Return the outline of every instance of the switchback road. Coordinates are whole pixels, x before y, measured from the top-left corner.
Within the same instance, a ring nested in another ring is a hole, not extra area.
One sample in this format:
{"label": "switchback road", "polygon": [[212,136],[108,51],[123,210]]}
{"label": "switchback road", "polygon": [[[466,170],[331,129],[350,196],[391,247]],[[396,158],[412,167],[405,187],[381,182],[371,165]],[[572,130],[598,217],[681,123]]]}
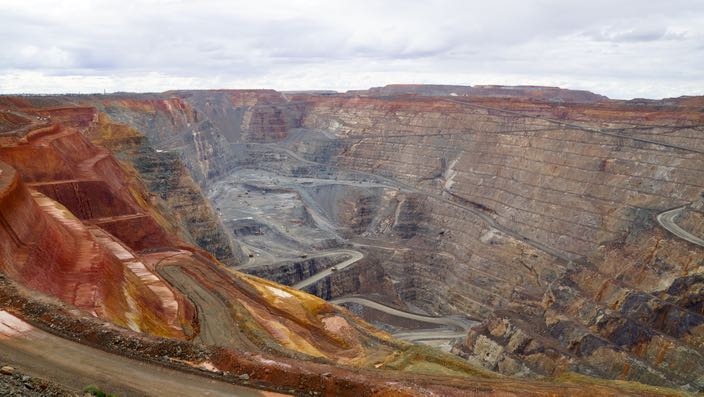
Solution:
{"label": "switchback road", "polygon": [[661,226],[672,233],[676,236],[694,244],[704,247],[704,240],[691,234],[676,224],[675,221],[676,218],[686,207],[680,207],[658,214],[657,219]]}

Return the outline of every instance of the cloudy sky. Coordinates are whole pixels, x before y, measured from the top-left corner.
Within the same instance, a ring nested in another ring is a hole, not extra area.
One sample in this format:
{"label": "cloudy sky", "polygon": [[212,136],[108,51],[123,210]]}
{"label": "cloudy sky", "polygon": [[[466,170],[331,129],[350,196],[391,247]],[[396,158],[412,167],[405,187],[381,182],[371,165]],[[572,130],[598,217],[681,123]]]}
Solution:
{"label": "cloudy sky", "polygon": [[304,0],[194,1],[179,0],[121,1],[0,0],[0,93],[32,92],[37,93],[69,92],[158,91],[180,88],[272,88],[284,90],[311,89],[349,90],[393,83],[482,84],[537,84],[589,90],[615,98],[647,97],[652,98],[704,94],[704,0],[384,0],[366,1]]}

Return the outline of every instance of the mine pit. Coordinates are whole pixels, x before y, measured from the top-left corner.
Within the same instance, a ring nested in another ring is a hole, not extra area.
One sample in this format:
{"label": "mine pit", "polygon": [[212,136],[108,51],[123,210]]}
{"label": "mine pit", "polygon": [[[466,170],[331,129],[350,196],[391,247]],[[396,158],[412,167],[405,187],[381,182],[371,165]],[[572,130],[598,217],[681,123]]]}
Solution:
{"label": "mine pit", "polygon": [[[226,382],[269,387],[289,392],[371,395],[380,387],[389,395],[421,385],[431,395],[464,395],[469,390],[554,390],[557,384],[565,394],[621,395],[651,385],[693,392],[704,390],[704,318],[698,298],[702,288],[704,168],[700,100],[684,98],[650,103],[611,100],[594,94],[547,88],[538,91],[577,101],[557,104],[525,88],[476,87],[486,95],[451,96],[415,95],[376,95],[377,90],[346,94],[284,93],[268,90],[175,91],[164,94],[1,98],[0,134],[0,303],[0,345],[16,352],[37,352],[22,342],[24,334],[57,339],[58,352],[74,351],[78,358],[91,354],[85,340],[125,359],[208,373]],[[125,370],[106,362],[103,370]],[[118,390],[131,390],[127,384],[116,382]],[[13,316],[33,326],[27,331]]]}

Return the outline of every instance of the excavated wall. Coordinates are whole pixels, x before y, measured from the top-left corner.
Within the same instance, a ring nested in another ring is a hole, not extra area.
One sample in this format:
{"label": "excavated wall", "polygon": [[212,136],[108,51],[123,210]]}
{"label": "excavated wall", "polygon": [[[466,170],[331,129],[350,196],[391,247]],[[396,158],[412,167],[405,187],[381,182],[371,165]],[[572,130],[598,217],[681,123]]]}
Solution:
{"label": "excavated wall", "polygon": [[[554,374],[565,370],[699,389],[703,385],[696,372],[683,369],[702,367],[700,336],[703,310],[699,303],[703,250],[668,233],[654,220],[658,213],[699,200],[704,189],[704,145],[700,131],[704,119],[697,100],[666,100],[655,103],[607,101],[578,95],[586,103],[559,103],[527,98],[461,98],[286,95],[272,91],[219,91],[215,92],[173,92],[146,98],[123,99],[107,98],[95,102],[116,121],[140,128],[159,149],[177,152],[202,188],[243,167],[257,167],[286,175],[333,178],[342,176],[386,184],[391,197],[381,205],[378,194],[360,194],[325,186],[309,190],[327,215],[354,236],[392,243],[398,254],[379,262],[376,284],[388,279],[394,294],[431,314],[465,313],[487,320],[457,347],[458,354],[482,359],[487,367],[512,374]],[[329,291],[359,288],[358,278],[339,273],[314,288],[320,296],[337,296]],[[688,230],[698,231],[696,208],[679,217]]]}

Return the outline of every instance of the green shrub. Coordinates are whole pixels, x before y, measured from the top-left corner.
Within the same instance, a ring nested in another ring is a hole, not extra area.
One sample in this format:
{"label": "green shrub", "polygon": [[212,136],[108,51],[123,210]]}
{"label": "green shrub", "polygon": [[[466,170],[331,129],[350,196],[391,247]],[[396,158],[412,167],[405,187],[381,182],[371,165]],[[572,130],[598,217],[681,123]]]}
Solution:
{"label": "green shrub", "polygon": [[103,391],[97,386],[95,385],[87,385],[83,390],[84,393],[88,393],[94,396],[99,397],[115,397],[115,395],[111,394],[107,394]]}

